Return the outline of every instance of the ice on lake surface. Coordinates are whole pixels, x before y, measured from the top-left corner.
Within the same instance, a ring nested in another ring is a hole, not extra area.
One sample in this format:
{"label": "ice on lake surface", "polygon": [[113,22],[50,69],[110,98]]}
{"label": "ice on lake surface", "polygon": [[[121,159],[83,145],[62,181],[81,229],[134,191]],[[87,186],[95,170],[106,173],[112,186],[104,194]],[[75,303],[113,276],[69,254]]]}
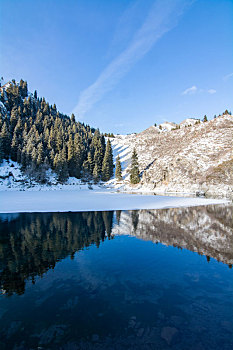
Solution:
{"label": "ice on lake surface", "polygon": [[233,257],[233,206],[229,204],[221,204],[186,208],[149,210],[64,213],[38,213],[4,214],[0,215],[0,346],[1,350],[46,349],[70,350],[75,349],[210,349],[233,350],[233,344]]}

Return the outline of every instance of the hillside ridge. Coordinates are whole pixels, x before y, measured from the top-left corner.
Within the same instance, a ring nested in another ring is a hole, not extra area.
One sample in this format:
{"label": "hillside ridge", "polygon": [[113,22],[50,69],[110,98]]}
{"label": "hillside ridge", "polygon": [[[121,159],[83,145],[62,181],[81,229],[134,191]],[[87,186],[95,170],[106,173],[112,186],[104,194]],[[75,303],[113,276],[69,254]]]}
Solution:
{"label": "hillside ridge", "polygon": [[123,179],[122,183],[115,181],[113,184],[123,190],[129,187],[129,179],[130,159],[133,148],[137,150],[141,180],[140,184],[132,187],[135,190],[149,190],[158,193],[185,193],[189,193],[215,195],[233,197],[233,117],[229,114],[224,114],[207,122],[198,122],[188,127],[177,128],[164,132],[153,126],[138,134],[124,135],[116,135],[112,142],[113,152],[115,157],[119,154],[121,160],[123,165]]}

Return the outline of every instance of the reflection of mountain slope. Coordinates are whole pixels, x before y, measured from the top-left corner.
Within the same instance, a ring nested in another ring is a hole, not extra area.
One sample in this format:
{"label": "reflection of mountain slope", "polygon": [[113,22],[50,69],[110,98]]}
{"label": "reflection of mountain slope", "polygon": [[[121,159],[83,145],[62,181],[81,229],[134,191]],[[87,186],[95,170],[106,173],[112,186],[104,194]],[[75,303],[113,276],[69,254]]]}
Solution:
{"label": "reflection of mountain slope", "polygon": [[9,216],[3,216],[0,222],[0,286],[5,294],[11,295],[13,293],[23,294],[25,290],[25,282],[29,277],[33,282],[37,276],[41,276],[50,269],[55,267],[57,262],[69,256],[73,258],[75,252],[92,244],[99,246],[101,241],[113,234],[130,235],[146,240],[150,240],[154,242],[160,242],[167,245],[182,247],[214,258],[228,264],[233,264],[233,205],[211,205],[197,207],[169,209],[132,211],[116,211],[116,223],[112,229],[113,211],[99,212],[67,213],[47,213],[21,214]]}
{"label": "reflection of mountain slope", "polygon": [[210,205],[208,206],[187,208],[183,208],[152,210],[145,210],[122,212],[119,225],[115,225],[112,232],[114,234],[126,234],[134,236],[144,240],[149,240],[167,245],[180,247],[212,257],[219,261],[229,264],[233,264],[233,205]]}

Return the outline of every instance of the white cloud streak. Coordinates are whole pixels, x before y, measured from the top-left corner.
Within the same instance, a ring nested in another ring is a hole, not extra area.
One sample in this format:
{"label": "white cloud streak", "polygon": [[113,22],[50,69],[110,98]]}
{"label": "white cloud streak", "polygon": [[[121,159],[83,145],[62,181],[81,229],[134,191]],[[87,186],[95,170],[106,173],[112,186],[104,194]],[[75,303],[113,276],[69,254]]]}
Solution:
{"label": "white cloud streak", "polygon": [[229,74],[228,74],[222,78],[224,79],[222,80],[226,81],[232,77],[233,77],[233,72]]}
{"label": "white cloud streak", "polygon": [[196,88],[198,87],[194,85],[195,86],[193,86],[189,88],[188,88],[181,93],[183,95],[193,95],[197,93],[204,93],[215,94],[217,91],[214,89],[208,89],[208,90]]}
{"label": "white cloud streak", "polygon": [[79,118],[84,116],[92,107],[96,103],[102,99],[105,94],[114,88],[114,87],[126,73],[130,70],[133,65],[147,54],[158,40],[160,38],[166,33],[176,26],[179,18],[182,14],[187,6],[194,2],[191,0],[157,0],[153,5],[147,17],[141,27],[135,34],[128,47],[119,54],[102,72],[93,84],[91,85],[80,94],[78,103],[72,112],[76,114]]}
{"label": "white cloud streak", "polygon": [[182,95],[191,95],[196,93],[198,89],[197,88],[196,86],[191,86],[193,87],[188,88],[182,92]]}

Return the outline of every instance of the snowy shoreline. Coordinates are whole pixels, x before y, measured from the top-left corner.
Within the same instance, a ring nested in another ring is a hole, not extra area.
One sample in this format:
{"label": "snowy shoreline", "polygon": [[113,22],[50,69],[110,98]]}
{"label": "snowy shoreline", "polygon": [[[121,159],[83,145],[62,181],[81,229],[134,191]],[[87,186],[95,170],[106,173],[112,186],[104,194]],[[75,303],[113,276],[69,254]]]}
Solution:
{"label": "snowy shoreline", "polygon": [[228,203],[231,202],[225,199],[217,199],[194,197],[179,197],[171,196],[149,195],[119,193],[108,190],[94,189],[96,190],[81,190],[35,191],[0,191],[0,213],[12,213],[35,212],[64,212],[95,211],[122,210],[155,209],[197,206],[202,205]]}

